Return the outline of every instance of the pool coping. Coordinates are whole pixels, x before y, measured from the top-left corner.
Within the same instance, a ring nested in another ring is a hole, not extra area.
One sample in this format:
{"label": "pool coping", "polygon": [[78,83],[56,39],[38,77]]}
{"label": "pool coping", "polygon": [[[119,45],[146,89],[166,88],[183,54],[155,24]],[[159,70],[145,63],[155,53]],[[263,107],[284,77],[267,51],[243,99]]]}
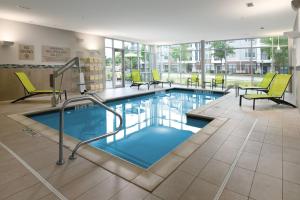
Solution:
{"label": "pool coping", "polygon": [[[109,171],[112,173],[121,177],[132,183],[137,185],[151,192],[157,187],[169,176],[187,159],[209,139],[229,118],[226,118],[208,114],[202,114],[207,109],[223,101],[228,98],[228,94],[221,97],[198,108],[194,109],[187,113],[187,116],[210,119],[213,120],[200,130],[163,157],[148,169],[144,169],[128,162],[118,157],[112,155],[89,145],[84,146],[79,149],[77,153],[80,156]],[[41,108],[33,111],[7,115],[12,119],[22,124],[35,132],[40,134],[53,141],[58,143],[58,130],[51,128],[28,117],[26,115],[36,114],[42,112],[57,110],[57,106],[56,108]],[[136,96],[139,96],[172,89],[195,90],[203,91],[203,89],[195,89],[171,87],[166,89],[162,88],[161,90],[153,91],[147,91],[133,95],[125,95],[121,97],[105,99],[105,102]],[[65,134],[64,135],[64,147],[73,150],[79,140]],[[71,104],[70,106],[89,104],[89,102]],[[212,90],[204,90],[208,92]]]}

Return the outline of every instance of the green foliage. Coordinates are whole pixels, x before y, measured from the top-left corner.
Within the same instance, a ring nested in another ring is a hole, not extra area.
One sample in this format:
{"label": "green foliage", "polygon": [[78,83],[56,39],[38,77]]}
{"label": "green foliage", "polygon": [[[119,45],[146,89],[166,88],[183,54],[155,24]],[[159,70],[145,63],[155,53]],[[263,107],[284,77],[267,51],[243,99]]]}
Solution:
{"label": "green foliage", "polygon": [[217,59],[221,60],[221,64],[226,58],[226,54],[228,56],[233,54],[235,53],[232,47],[225,42],[227,41],[215,41],[211,43],[211,47],[215,50],[214,51],[213,55],[215,59]]}
{"label": "green foliage", "polygon": [[[280,50],[277,49],[278,44],[281,45],[287,45],[288,43],[288,38],[286,37],[273,37],[269,38],[263,38],[262,37],[261,42],[267,46],[271,46],[269,47],[265,47],[261,48],[262,52],[263,53],[264,53],[270,58],[272,58],[274,66],[275,66],[275,71],[279,71],[279,69],[282,69],[288,66],[288,48],[286,47],[280,47]],[[273,49],[273,58],[272,55],[272,47]],[[272,46],[273,43],[273,47]]]}
{"label": "green foliage", "polygon": [[188,49],[188,44],[182,44],[180,45],[179,45],[171,47],[171,51],[170,53],[171,57],[173,60],[174,61],[184,60],[188,60],[190,55]]}

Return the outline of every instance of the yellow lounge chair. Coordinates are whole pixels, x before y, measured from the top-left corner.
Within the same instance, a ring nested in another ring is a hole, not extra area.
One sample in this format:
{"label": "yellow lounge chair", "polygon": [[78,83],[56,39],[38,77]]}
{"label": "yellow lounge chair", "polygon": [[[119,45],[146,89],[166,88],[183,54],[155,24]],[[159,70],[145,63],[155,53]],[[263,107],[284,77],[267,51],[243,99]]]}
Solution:
{"label": "yellow lounge chair", "polygon": [[272,101],[278,104],[283,104],[288,105],[293,107],[297,107],[296,106],[284,100],[284,95],[286,88],[287,88],[292,76],[293,75],[287,74],[277,74],[273,80],[270,87],[269,91],[265,94],[250,94],[240,95],[240,100],[239,104],[241,107],[242,103],[242,98],[248,99],[249,100],[253,100],[253,110],[255,110],[255,101],[259,99],[267,99]]}
{"label": "yellow lounge chair", "polygon": [[191,85],[191,87],[194,82],[196,87],[198,86],[199,88],[200,82],[198,73],[195,73],[195,72],[191,74],[191,77],[187,79],[187,86],[188,88],[190,84]]}
{"label": "yellow lounge chair", "polygon": [[140,71],[138,70],[132,69],[131,75],[132,81],[132,83],[130,87],[137,86],[139,91],[139,87],[142,85],[147,85],[148,87],[148,91],[150,86],[149,82],[144,82],[141,80]]}
{"label": "yellow lounge chair", "polygon": [[[37,90],[32,83],[28,77],[24,72],[15,72],[16,75],[22,84],[24,88],[25,94],[26,95],[13,101],[10,103],[14,103],[18,101],[23,100],[29,97],[37,95],[46,94],[52,94],[53,92],[53,90]],[[58,93],[61,100],[61,94],[64,93],[65,97],[65,99],[67,99],[67,95],[66,90],[63,91],[57,90],[56,89],[55,93]]]}
{"label": "yellow lounge chair", "polygon": [[217,85],[221,84],[222,90],[224,89],[224,74],[216,74],[214,79],[212,79],[212,85],[211,83],[212,89],[215,87],[217,87]]}
{"label": "yellow lounge chair", "polygon": [[160,78],[159,71],[158,73],[157,69],[153,69],[152,72],[153,81],[150,83],[155,85],[154,86],[157,84],[160,84],[161,82],[162,86],[162,88],[164,83],[168,83],[170,86],[171,88],[171,81],[162,81]]}
{"label": "yellow lounge chair", "polygon": [[259,91],[268,92],[268,90],[270,86],[272,81],[276,75],[276,73],[272,73],[270,72],[265,74],[262,81],[256,86],[247,86],[239,85],[237,89],[238,89],[237,92],[238,96],[239,94],[239,90],[245,90],[245,94],[247,94],[247,91],[250,90],[255,90]]}

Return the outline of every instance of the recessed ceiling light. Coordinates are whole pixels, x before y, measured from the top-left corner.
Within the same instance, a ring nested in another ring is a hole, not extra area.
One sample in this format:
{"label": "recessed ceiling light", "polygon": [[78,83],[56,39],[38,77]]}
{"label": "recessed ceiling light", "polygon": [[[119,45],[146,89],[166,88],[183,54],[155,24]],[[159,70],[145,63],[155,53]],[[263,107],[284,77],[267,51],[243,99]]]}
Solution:
{"label": "recessed ceiling light", "polygon": [[21,9],[28,10],[32,9],[31,8],[23,5],[18,5],[17,7]]}
{"label": "recessed ceiling light", "polygon": [[247,5],[245,6],[250,7],[254,7],[254,3],[252,2],[250,2],[245,4]]}

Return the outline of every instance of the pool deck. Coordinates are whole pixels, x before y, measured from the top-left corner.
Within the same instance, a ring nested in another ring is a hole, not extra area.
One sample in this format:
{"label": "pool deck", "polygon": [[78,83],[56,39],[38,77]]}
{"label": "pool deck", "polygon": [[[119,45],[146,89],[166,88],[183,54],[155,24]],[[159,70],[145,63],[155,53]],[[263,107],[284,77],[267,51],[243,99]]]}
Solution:
{"label": "pool deck", "polygon": [[[196,149],[183,144],[175,155],[164,162],[159,170],[141,171],[137,177],[135,171],[112,158],[100,157],[90,151],[85,151],[85,155],[88,155],[100,162],[91,162],[80,155],[74,162],[67,159],[70,152],[68,148],[64,148],[66,165],[60,166],[55,165],[58,153],[58,146],[56,142],[37,131],[33,132],[27,128],[34,125],[29,123],[25,126],[11,118],[19,118],[16,114],[50,108],[49,97],[41,97],[35,98],[15,104],[0,101],[0,142],[13,151],[63,195],[68,199],[131,199],[162,199],[201,199],[206,200],[213,199],[232,200],[236,199],[267,200],[286,199],[300,199],[300,117],[299,110],[264,100],[257,102],[256,111],[252,111],[252,102],[244,100],[242,108],[237,105],[239,100],[232,92],[220,101],[214,102],[191,112],[195,114],[219,119],[202,129],[203,133],[195,142],[199,144]],[[42,183],[4,148],[0,145],[0,199],[60,199]],[[139,91],[135,88],[120,88],[115,90],[106,90],[99,95],[105,99],[114,98],[146,92],[142,87]],[[130,180],[119,175],[119,173],[134,177]],[[153,184],[159,180],[159,184],[152,188]],[[286,94],[286,99],[293,99]],[[108,168],[98,163],[105,163]],[[140,188],[139,183],[146,184]]]}

